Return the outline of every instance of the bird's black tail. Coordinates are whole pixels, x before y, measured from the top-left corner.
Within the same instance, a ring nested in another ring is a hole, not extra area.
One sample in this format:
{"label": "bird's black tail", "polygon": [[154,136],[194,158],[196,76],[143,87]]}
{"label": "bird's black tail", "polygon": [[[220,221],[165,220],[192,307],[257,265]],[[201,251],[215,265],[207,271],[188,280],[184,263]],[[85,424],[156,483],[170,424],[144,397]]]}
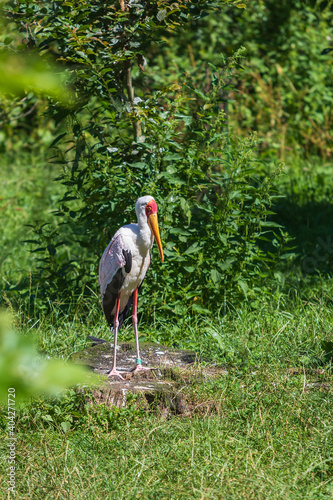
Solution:
{"label": "bird's black tail", "polygon": [[94,337],[95,336],[88,335],[87,338],[94,344],[92,345],[102,344],[100,343],[104,343],[108,342],[106,340]]}

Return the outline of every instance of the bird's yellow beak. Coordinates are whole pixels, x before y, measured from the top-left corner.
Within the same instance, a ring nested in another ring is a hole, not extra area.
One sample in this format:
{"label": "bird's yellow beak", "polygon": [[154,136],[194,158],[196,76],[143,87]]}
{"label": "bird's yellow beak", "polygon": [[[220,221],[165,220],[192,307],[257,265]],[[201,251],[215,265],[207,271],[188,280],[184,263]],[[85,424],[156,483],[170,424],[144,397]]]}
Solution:
{"label": "bird's yellow beak", "polygon": [[163,263],[164,259],[163,251],[162,246],[159,229],[158,222],[158,218],[157,213],[153,213],[148,216],[148,223],[151,230],[157,243],[162,263]]}

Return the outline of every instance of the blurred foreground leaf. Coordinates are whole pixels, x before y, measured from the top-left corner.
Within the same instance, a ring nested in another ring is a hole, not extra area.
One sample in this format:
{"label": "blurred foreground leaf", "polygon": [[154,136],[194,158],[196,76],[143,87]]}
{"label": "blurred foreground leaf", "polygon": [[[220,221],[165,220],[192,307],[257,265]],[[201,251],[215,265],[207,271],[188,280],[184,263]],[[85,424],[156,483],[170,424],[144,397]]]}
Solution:
{"label": "blurred foreground leaf", "polygon": [[51,395],[55,395],[66,388],[79,383],[92,383],[93,381],[88,372],[81,367],[75,366],[60,360],[44,360],[38,355],[31,339],[17,334],[11,329],[9,316],[2,312],[0,315],[0,400],[7,399],[8,391],[9,388],[14,388],[17,400],[25,399],[31,396],[42,394]]}
{"label": "blurred foreground leaf", "polygon": [[49,67],[46,62],[29,54],[21,55],[2,52],[0,55],[0,92],[12,94],[20,96],[31,90],[35,92],[40,93],[50,98],[53,98],[67,104],[71,95],[69,90],[65,88],[63,80],[60,73],[56,73],[57,69]]}

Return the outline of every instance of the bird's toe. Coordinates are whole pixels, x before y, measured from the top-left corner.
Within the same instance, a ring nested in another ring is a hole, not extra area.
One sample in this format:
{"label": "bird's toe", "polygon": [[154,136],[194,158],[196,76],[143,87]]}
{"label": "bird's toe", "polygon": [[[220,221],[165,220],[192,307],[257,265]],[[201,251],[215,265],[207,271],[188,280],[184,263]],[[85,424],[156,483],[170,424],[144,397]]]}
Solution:
{"label": "bird's toe", "polygon": [[138,364],[130,370],[134,374],[140,372],[148,371],[152,369],[149,367],[145,367],[140,364]]}
{"label": "bird's toe", "polygon": [[113,369],[107,374],[108,378],[113,377],[113,376],[118,377],[122,380],[125,380],[120,372],[114,369]]}

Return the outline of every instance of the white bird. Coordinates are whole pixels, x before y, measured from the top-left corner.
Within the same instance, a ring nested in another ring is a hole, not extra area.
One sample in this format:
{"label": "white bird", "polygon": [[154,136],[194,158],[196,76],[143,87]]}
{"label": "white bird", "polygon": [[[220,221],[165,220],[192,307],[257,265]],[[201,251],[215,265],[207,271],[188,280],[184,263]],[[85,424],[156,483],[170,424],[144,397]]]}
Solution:
{"label": "white bird", "polygon": [[123,226],[116,232],[104,252],[99,265],[99,282],[104,313],[109,326],[113,326],[114,342],[113,366],[108,376],[117,376],[124,379],[116,368],[117,333],[127,315],[129,309],[133,304],[132,319],[135,333],[136,351],[136,367],[131,371],[147,370],[141,364],[137,324],[137,305],[138,291],[143,281],[150,264],[150,252],[155,238],[157,243],[162,263],[164,259],[158,224],[157,212],[158,208],[153,196],[143,196],[137,200],[135,208],[138,222]]}

